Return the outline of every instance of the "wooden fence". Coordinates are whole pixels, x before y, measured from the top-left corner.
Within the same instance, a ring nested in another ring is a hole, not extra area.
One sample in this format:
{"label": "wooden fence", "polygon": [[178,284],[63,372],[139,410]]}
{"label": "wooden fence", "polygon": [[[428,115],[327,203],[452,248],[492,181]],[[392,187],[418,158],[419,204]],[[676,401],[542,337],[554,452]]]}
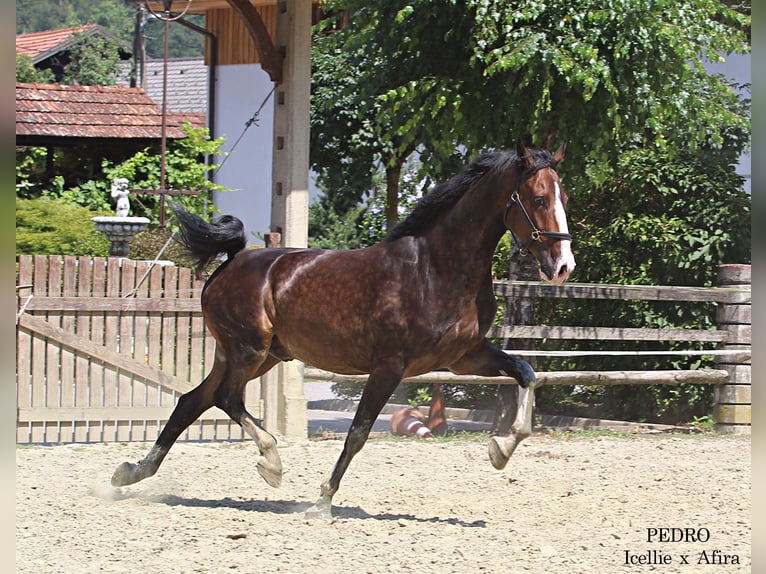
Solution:
{"label": "wooden fence", "polygon": [[[570,371],[538,373],[538,380],[544,384],[592,386],[626,384],[716,384],[713,416],[718,432],[738,434],[751,434],[751,269],[749,265],[722,265],[719,270],[719,287],[711,288],[673,286],[605,285],[571,283],[552,285],[539,282],[500,282],[495,284],[495,295],[504,298],[537,298],[662,301],[675,301],[697,304],[716,303],[717,328],[712,330],[558,326],[534,325],[498,326],[491,328],[488,336],[501,339],[546,339],[612,341],[636,340],[640,341],[703,343],[705,350],[645,351],[645,355],[714,355],[716,369],[637,371]],[[498,378],[454,375],[447,372],[434,372],[405,380],[409,382],[457,384],[515,384],[515,380],[507,377]],[[562,356],[587,355],[638,356],[642,351],[608,351],[584,352],[519,350],[507,352],[523,356]],[[306,369],[305,377],[328,381],[361,381],[367,378],[359,376],[343,376],[316,369]]]}
{"label": "wooden fence", "polygon": [[[214,340],[204,326],[200,308],[201,281],[196,280],[189,269],[114,258],[19,256],[17,274],[17,443],[154,441],[170,415],[178,397],[198,384],[209,371],[214,354]],[[708,354],[716,354],[717,369],[690,371],[591,371],[538,373],[544,384],[591,385],[624,384],[716,384],[714,417],[721,432],[749,433],[751,418],[750,336],[750,266],[722,266],[718,288],[567,284],[557,286],[520,282],[495,284],[500,297],[540,297],[712,302],[718,304],[717,330],[608,328],[604,327],[530,326],[495,327],[489,335],[500,338],[540,338],[703,342],[712,349]],[[269,423],[270,430],[282,428],[278,388],[266,378],[249,383],[245,402],[252,415]],[[179,440],[237,440],[246,438],[239,426],[214,407],[182,435]],[[439,372],[407,380],[425,382],[500,384],[516,382],[508,378],[461,377]],[[306,379],[361,380],[306,368]],[[516,354],[536,354],[525,349]]]}
{"label": "wooden fence", "polygon": [[[19,256],[17,266],[17,443],[97,442],[102,441],[154,441],[180,395],[197,385],[210,369],[216,343],[204,326],[200,308],[201,281],[196,280],[189,269],[114,258]],[[243,439],[242,429],[223,412],[214,407],[183,434],[180,440]],[[262,416],[259,380],[248,385],[246,403],[254,417]]]}

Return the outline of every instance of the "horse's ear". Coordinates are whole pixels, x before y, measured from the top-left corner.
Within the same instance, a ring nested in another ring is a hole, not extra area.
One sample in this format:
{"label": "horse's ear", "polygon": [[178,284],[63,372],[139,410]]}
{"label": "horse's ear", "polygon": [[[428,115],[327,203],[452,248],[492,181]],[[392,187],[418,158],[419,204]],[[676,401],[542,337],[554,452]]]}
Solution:
{"label": "horse's ear", "polygon": [[534,165],[534,161],[530,153],[525,145],[522,140],[518,140],[517,143],[516,150],[518,161],[525,169],[529,169]]}
{"label": "horse's ear", "polygon": [[553,158],[557,165],[560,161],[562,161],[563,160],[565,152],[567,145],[567,141],[565,140],[556,151],[553,155]]}

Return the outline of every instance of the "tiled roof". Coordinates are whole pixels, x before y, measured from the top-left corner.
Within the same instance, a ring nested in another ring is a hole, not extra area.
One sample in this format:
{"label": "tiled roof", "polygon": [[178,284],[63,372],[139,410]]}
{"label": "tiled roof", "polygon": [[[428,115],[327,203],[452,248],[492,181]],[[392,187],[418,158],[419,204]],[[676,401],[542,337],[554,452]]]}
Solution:
{"label": "tiled roof", "polygon": [[[17,144],[19,140],[49,137],[60,138],[161,139],[161,109],[142,89],[122,86],[72,86],[68,85],[16,83],[16,126]],[[204,125],[204,120],[193,114],[168,113],[166,136],[171,139],[185,136],[179,126],[184,119],[191,119],[194,125]]]}
{"label": "tiled roof", "polygon": [[[176,112],[207,112],[208,84],[208,69],[202,58],[180,58],[168,60],[167,95],[168,110]],[[161,104],[162,100],[163,68],[163,60],[148,60],[146,64],[146,92],[155,101]]]}
{"label": "tiled roof", "polygon": [[[169,110],[175,112],[185,112],[206,113],[208,108],[208,68],[205,64],[203,58],[176,58],[168,60],[167,101]],[[163,73],[163,59],[153,59],[146,62],[146,92],[158,105],[162,105]],[[122,72],[118,83],[129,85],[131,80],[132,62],[122,62],[120,65]]]}
{"label": "tiled roof", "polygon": [[86,32],[92,34],[96,34],[119,41],[115,35],[96,24],[87,24],[63,29],[16,35],[16,53],[28,55],[35,64],[57,53],[69,48],[72,44],[74,35],[80,32]]}

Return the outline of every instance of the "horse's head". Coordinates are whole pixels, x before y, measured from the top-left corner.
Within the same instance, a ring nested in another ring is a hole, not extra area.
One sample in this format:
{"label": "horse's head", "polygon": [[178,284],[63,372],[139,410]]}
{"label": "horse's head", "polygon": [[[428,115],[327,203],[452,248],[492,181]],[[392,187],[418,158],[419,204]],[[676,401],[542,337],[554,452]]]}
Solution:
{"label": "horse's head", "polygon": [[549,282],[560,284],[567,280],[575,266],[575,260],[571,250],[571,243],[566,216],[567,196],[561,184],[556,168],[558,164],[563,158],[566,144],[564,144],[552,155],[547,151],[534,148],[528,148],[520,143],[517,147],[517,168],[514,188],[508,201],[504,218],[505,224],[521,247],[522,254],[527,252],[532,253],[540,265],[541,278]]}

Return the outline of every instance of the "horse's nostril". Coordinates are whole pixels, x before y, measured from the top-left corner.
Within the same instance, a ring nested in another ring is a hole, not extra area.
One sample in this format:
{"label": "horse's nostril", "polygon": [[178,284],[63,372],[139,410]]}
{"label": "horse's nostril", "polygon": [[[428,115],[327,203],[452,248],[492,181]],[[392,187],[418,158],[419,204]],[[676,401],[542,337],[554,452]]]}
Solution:
{"label": "horse's nostril", "polygon": [[566,274],[568,271],[567,265],[563,265],[560,269],[558,275],[560,276]]}

